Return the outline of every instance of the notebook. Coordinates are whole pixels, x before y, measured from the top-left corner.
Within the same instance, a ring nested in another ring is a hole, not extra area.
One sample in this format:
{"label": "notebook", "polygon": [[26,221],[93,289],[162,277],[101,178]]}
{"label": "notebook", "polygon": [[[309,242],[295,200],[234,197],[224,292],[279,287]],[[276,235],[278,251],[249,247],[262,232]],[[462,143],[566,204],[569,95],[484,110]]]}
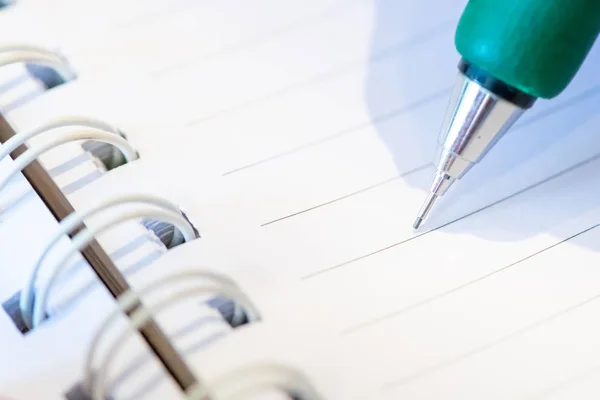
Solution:
{"label": "notebook", "polygon": [[[41,20],[38,30],[11,29],[11,42],[35,45],[61,53],[75,77],[50,88],[39,86],[39,70],[20,66],[11,73],[33,79],[35,95],[18,102],[2,89],[3,116],[20,132],[58,118],[84,116],[116,125],[140,157],[107,169],[92,144],[68,143],[39,156],[48,171],[77,157],[86,161],[53,178],[79,212],[119,196],[154,196],[177,206],[197,236],[171,245],[160,229],[179,229],[161,222],[150,205],[134,203],[85,220],[91,228],[133,211],[148,210],[154,220],[140,216],[96,236],[136,292],[155,310],[151,312],[197,380],[185,394],[133,327],[145,316],[128,319],[80,257],[62,261],[73,245],[65,236],[44,261],[35,286],[35,304],[56,263],[68,261],[41,309],[48,317],[23,334],[6,308],[2,313],[0,349],[12,363],[0,368],[1,393],[15,399],[153,398],[268,399],[593,399],[600,393],[600,327],[595,317],[599,309],[598,193],[599,51],[596,45],[569,88],[553,101],[539,101],[473,170],[442,198],[426,224],[416,233],[411,224],[428,190],[435,144],[458,60],[452,39],[464,2],[368,0],[308,1],[107,1],[23,1],[0,10],[2,21]],[[1,196],[10,207],[1,216],[0,234],[11,268],[0,286],[3,305],[27,285],[31,270],[59,226],[21,176]],[[29,141],[32,149],[62,133],[49,132]],[[69,185],[89,172],[99,171],[69,191]],[[165,285],[147,294],[143,288],[158,281]],[[14,162],[6,158],[3,167],[8,171]]]}

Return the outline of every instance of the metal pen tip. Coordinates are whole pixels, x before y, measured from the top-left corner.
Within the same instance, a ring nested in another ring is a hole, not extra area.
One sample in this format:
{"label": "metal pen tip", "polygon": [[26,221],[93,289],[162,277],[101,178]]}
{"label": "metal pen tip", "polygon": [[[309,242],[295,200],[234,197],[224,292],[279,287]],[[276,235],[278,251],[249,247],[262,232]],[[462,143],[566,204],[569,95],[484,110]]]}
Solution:
{"label": "metal pen tip", "polygon": [[418,229],[426,218],[433,206],[435,201],[438,197],[435,193],[430,193],[420,210],[413,225],[414,230]]}
{"label": "metal pen tip", "polygon": [[419,227],[423,221],[424,220],[420,217],[417,217],[413,225],[413,229],[415,229],[415,230],[419,228]]}

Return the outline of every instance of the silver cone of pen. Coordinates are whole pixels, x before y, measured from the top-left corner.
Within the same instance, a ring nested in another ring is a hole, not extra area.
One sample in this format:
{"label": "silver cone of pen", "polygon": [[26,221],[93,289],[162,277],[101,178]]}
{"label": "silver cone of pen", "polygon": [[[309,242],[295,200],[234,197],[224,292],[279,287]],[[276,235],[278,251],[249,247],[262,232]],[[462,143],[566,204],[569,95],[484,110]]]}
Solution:
{"label": "silver cone of pen", "polygon": [[524,109],[500,97],[483,87],[477,82],[469,79],[460,73],[451,96],[438,139],[435,164],[437,169],[435,173],[428,197],[419,212],[413,226],[417,230],[433,207],[436,200],[443,195],[454,182],[464,176],[472,166],[482,158],[523,113]]}

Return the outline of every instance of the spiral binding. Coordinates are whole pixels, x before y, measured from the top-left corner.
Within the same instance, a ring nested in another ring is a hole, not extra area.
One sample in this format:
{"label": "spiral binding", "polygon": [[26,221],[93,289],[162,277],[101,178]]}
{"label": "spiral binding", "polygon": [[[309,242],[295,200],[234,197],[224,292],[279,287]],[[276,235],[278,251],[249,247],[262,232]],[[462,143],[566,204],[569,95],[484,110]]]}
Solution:
{"label": "spiral binding", "polygon": [[[0,48],[0,66],[22,62],[36,67],[54,69],[64,82],[76,78],[67,62],[60,54],[39,47],[23,45],[10,45]],[[158,325],[152,321],[140,330],[141,335],[181,388],[185,388],[195,383],[196,379],[171,345]],[[29,166],[25,167],[24,172],[28,181],[34,188],[59,221],[75,211],[66,197],[56,185],[47,171],[36,160]],[[96,240],[92,237],[90,245],[81,252],[101,281],[114,297],[118,295],[129,288],[129,284]],[[0,114],[0,124],[2,128],[1,136],[3,143],[13,138],[17,134],[4,117]],[[2,305],[11,317],[20,317],[10,312],[6,305],[14,304],[14,296]],[[26,146],[21,146],[12,153],[15,157],[27,150]],[[143,308],[142,304],[137,305]]]}
{"label": "spiral binding", "polygon": [[30,73],[44,83],[47,88],[49,88],[74,80],[77,76],[74,70],[63,55],[56,51],[52,51],[42,47],[25,44],[10,44],[0,46],[0,67],[13,64],[19,64],[24,63]]}
{"label": "spiral binding", "polygon": [[[75,116],[64,116],[47,122],[35,128],[19,132],[11,139],[4,143],[0,151],[0,160],[6,157],[19,146],[25,143],[35,137],[47,135],[50,131],[59,130],[60,135],[54,135],[54,137],[64,138],[68,136],[64,132],[67,128],[74,129],[83,129],[84,132],[90,132],[90,136],[97,132],[112,134],[125,140],[127,136],[120,130],[108,123],[91,117]],[[91,145],[85,142],[83,148],[91,152],[96,151],[99,158],[103,159],[103,163],[108,164],[114,168],[116,163],[115,156],[107,155],[103,144],[97,145]],[[126,141],[118,141],[124,148],[118,148],[124,158],[128,157],[132,160],[136,159],[139,155],[135,149]],[[110,142],[112,150],[116,148]],[[53,147],[60,145],[56,144]]]}
{"label": "spiral binding", "polygon": [[208,390],[199,386],[185,397],[189,400],[200,400],[209,398],[213,400],[243,400],[250,393],[262,392],[269,388],[278,388],[294,400],[325,400],[323,396],[316,390],[308,378],[298,370],[285,365],[277,364],[255,364],[249,366],[237,368],[207,384]]}
{"label": "spiral binding", "polygon": [[[58,131],[46,144],[27,151],[16,158],[12,169],[8,175],[0,179],[0,190],[5,189],[12,176],[18,172],[44,152],[62,143],[83,138],[100,140],[102,144],[107,143],[111,149],[116,149],[124,158],[127,163],[138,158],[138,153],[125,139],[125,135],[118,129],[104,121],[87,117],[75,116],[68,116],[49,121],[33,129],[20,132],[4,143],[0,149],[0,161],[21,145],[38,136],[47,136]],[[25,332],[34,327],[32,314],[34,309],[33,302],[33,283],[41,262],[50,248],[47,248],[39,263],[34,269],[33,276],[18,299],[19,303],[20,315],[13,315],[13,320],[17,320],[21,331]],[[158,236],[168,249],[184,242],[185,237],[173,225],[164,222],[149,220],[151,225],[144,224],[151,233],[157,226],[161,226],[163,231]],[[199,235],[192,226],[188,219],[185,220],[191,228],[187,230],[188,238]],[[71,233],[76,226],[72,224],[70,232],[64,231],[57,234],[52,243],[54,244],[66,233]],[[79,129],[78,134],[83,132],[84,136],[75,137],[67,130]],[[166,207],[174,212],[180,212],[174,205],[170,204]],[[95,147],[93,150],[107,152],[100,147]],[[165,233],[170,233],[171,237],[166,241]],[[163,200],[162,205],[166,204]],[[118,147],[113,146],[115,143]]]}
{"label": "spiral binding", "polygon": [[125,341],[130,332],[129,330],[122,332],[114,342],[101,363],[101,367],[96,377],[92,372],[92,367],[100,340],[108,328],[122,312],[130,311],[132,306],[138,301],[140,296],[147,295],[163,287],[179,283],[187,283],[198,281],[195,285],[188,289],[174,292],[157,304],[146,309],[137,311],[130,315],[130,326],[136,328],[144,324],[153,315],[177,302],[189,297],[204,294],[220,295],[230,299],[240,306],[238,319],[242,317],[242,311],[250,322],[260,321],[260,314],[245,293],[229,278],[211,271],[195,270],[171,275],[150,284],[136,291],[132,291],[121,296],[118,301],[118,310],[108,317],[98,330],[92,342],[88,355],[85,369],[84,386],[95,397],[104,398],[103,382],[106,378],[107,370],[118,349]]}
{"label": "spiral binding", "polygon": [[[62,267],[72,255],[86,245],[94,236],[111,227],[126,221],[144,217],[148,218],[152,225],[160,225],[173,227],[175,232],[172,236],[180,236],[183,241],[193,240],[199,236],[197,231],[174,204],[162,199],[146,195],[131,195],[109,199],[97,206],[81,213],[74,214],[60,223],[60,227],[46,248],[33,269],[29,283],[22,292],[19,301],[19,308],[21,312],[21,317],[27,329],[31,329],[38,326],[45,319],[44,306],[51,286]],[[143,203],[156,206],[163,210],[138,210],[126,215],[120,215],[107,220],[94,230],[85,230],[77,234],[73,239],[74,247],[71,252],[65,255],[59,263],[53,266],[51,277],[41,289],[36,297],[37,301],[34,303],[33,287],[42,262],[55,244],[66,234],[72,233],[84,219],[111,208],[130,203]],[[117,130],[103,122],[86,118],[76,118],[72,117],[50,122],[37,129],[21,132],[5,143],[0,150],[0,160],[28,139],[57,127],[86,126],[95,129],[103,128],[102,134],[122,138],[116,135]],[[9,175],[0,181],[0,191],[4,188],[11,176],[20,171],[27,164],[35,158],[31,157],[26,158],[27,163],[16,161],[26,156],[27,152],[16,158],[15,166]],[[178,239],[171,237],[171,242],[181,243]],[[38,149],[32,153],[37,156],[41,153]],[[50,148],[47,144],[41,148]],[[50,141],[52,145],[57,141]],[[130,150],[130,154],[137,154]]]}
{"label": "spiral binding", "polygon": [[[138,311],[130,316],[130,323],[132,328],[142,325],[151,316],[186,298],[200,294],[214,293],[228,298],[241,306],[248,319],[252,322],[260,320],[259,312],[240,288],[229,277],[207,270],[200,269],[171,275],[156,281],[137,291],[132,291],[122,296],[118,302],[118,310],[107,317],[97,331],[90,346],[86,359],[82,388],[85,394],[82,398],[97,400],[107,398],[105,381],[115,355],[131,333],[128,329],[122,331],[112,343],[105,356],[101,359],[99,368],[95,374],[94,366],[100,344],[106,334],[107,329],[114,323],[120,312],[128,310],[140,296],[149,294],[159,288],[180,282],[190,283],[195,279],[200,282],[191,288],[174,292],[167,298],[149,309]],[[250,392],[258,392],[273,388],[279,389],[294,400],[323,400],[323,398],[302,373],[285,365],[273,364],[252,365],[237,369],[201,386],[195,386],[185,393],[186,399],[241,400]]]}
{"label": "spiral binding", "polygon": [[49,270],[53,271],[51,276],[41,290],[39,295],[33,296],[34,284],[42,264],[45,258],[64,235],[70,233],[86,218],[91,217],[116,206],[134,203],[139,203],[157,206],[161,211],[150,211],[140,210],[136,212],[146,216],[154,212],[155,217],[163,218],[177,227],[186,241],[196,239],[196,233],[188,220],[182,217],[177,206],[163,199],[147,195],[129,195],[106,200],[98,205],[80,213],[73,214],[61,222],[59,228],[45,249],[32,270],[28,284],[22,292],[20,299],[20,308],[24,321],[30,329],[37,326],[41,323],[44,314],[44,307],[50,287],[61,268],[73,254],[87,243],[85,237],[91,237],[112,226],[126,220],[128,216],[119,215],[115,218],[109,219],[93,231],[88,229],[80,232],[73,239],[74,249],[63,257],[60,262],[55,265]]}
{"label": "spiral binding", "polygon": [[[64,143],[82,140],[94,140],[103,142],[119,148],[128,162],[132,161],[138,158],[138,154],[124,138],[111,132],[100,130],[89,129],[70,132],[53,138],[48,143],[38,146],[34,149],[30,149],[16,158],[11,170],[8,175],[3,178],[0,182],[0,192],[4,189],[12,177],[19,172],[45,152]],[[15,147],[16,148],[22,143],[17,143]],[[12,149],[7,152],[10,153]]]}
{"label": "spiral binding", "polygon": [[[187,217],[176,205],[164,199],[148,195],[134,194],[107,199],[86,210],[74,212],[60,222],[59,227],[32,268],[30,278],[20,295],[18,304],[22,320],[30,330],[38,327],[47,317],[45,309],[49,291],[56,277],[65,266],[70,258],[85,247],[99,234],[126,221],[142,219],[145,227],[172,246],[198,238],[199,234]],[[98,370],[94,371],[99,345],[116,318],[124,313],[128,315],[131,328],[138,330],[159,312],[191,296],[212,296],[211,300],[231,308],[229,323],[232,327],[260,321],[260,314],[246,294],[229,277],[207,270],[199,269],[165,277],[138,290],[130,290],[116,297],[117,310],[106,317],[90,344],[82,382],[67,398],[106,400],[105,381],[115,353],[131,333],[131,329],[122,331],[101,360]],[[86,150],[96,152],[110,171],[119,161],[130,162],[140,157],[122,132],[106,122],[80,116],[69,116],[46,122],[40,126],[17,134],[0,146],[0,161],[22,144],[39,135],[50,136],[48,141],[25,152],[15,159],[15,164],[9,175],[0,181],[0,191],[5,187],[10,177],[19,172],[47,150],[71,141],[99,141],[111,146],[86,143]],[[180,385],[187,399],[235,400],[243,398],[245,394],[273,387],[278,388],[295,400],[323,400],[307,378],[297,370],[281,365],[252,365],[234,370],[208,383],[194,383],[185,388]],[[38,47],[18,44],[0,47],[0,66],[17,63],[26,63],[29,71],[35,75],[48,69],[56,72],[65,83],[76,77],[61,54]],[[49,268],[50,276],[40,290],[35,290],[35,283],[43,262],[62,237],[67,234],[72,235],[72,247]],[[166,286],[183,282],[197,282],[190,288],[173,292],[163,301],[148,307],[140,307],[142,297]],[[127,205],[134,205],[134,209],[106,217],[97,226],[80,229],[84,220]]]}

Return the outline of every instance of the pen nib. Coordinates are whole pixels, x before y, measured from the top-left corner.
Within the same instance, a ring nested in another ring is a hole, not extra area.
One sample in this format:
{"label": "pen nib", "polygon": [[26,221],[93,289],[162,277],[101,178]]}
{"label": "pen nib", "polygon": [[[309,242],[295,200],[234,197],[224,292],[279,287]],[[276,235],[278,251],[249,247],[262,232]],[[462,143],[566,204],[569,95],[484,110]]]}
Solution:
{"label": "pen nib", "polygon": [[423,221],[424,220],[420,217],[417,217],[413,225],[413,227],[416,231],[417,230]]}
{"label": "pen nib", "polygon": [[430,193],[420,210],[416,219],[413,225],[413,227],[415,230],[419,228],[422,223],[425,219],[432,208],[434,204],[434,203],[438,196],[434,193]]}

